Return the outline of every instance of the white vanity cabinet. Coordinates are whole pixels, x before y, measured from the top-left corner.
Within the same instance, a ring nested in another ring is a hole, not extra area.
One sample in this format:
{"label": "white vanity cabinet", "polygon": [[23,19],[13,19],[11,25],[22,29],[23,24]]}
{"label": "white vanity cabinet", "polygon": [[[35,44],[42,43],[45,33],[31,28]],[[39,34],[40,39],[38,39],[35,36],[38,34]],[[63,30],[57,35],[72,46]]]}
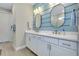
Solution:
{"label": "white vanity cabinet", "polygon": [[77,42],[69,41],[62,39],[55,38],[51,37],[44,36],[33,34],[31,34],[27,33],[26,36],[26,46],[36,54],[40,56],[77,56],[77,51],[78,53],[77,48]]}
{"label": "white vanity cabinet", "polygon": [[[36,54],[42,56],[48,56],[49,54],[49,49],[48,51],[49,47],[49,44],[46,42],[42,40],[44,39],[40,36],[35,35],[31,34],[26,34],[26,46],[30,49]],[[28,36],[28,37],[27,38],[27,36]],[[42,38],[42,39],[41,40],[41,38]]]}

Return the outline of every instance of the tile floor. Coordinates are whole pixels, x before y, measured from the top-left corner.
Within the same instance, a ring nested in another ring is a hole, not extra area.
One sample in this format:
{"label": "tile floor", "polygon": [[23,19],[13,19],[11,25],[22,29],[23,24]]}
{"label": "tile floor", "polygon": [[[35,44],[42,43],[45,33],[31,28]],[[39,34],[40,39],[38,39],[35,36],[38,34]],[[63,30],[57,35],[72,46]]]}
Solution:
{"label": "tile floor", "polygon": [[34,54],[29,50],[26,48],[22,49],[18,51],[15,51],[15,50],[10,42],[6,42],[4,43],[0,43],[0,48],[2,51],[1,52],[1,56],[35,56],[35,54]]}

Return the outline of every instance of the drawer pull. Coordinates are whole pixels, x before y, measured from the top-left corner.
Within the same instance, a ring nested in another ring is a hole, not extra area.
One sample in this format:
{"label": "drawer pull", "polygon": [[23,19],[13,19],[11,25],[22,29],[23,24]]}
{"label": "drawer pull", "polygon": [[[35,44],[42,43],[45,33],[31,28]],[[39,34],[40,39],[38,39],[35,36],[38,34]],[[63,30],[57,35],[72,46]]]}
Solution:
{"label": "drawer pull", "polygon": [[71,45],[64,43],[61,44],[68,46],[72,46]]}

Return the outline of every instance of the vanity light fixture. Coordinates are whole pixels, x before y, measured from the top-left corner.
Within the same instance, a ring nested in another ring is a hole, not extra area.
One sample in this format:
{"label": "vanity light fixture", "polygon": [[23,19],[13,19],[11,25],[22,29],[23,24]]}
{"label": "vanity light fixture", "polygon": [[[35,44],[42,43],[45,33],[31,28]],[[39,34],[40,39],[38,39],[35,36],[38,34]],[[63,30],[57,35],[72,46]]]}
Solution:
{"label": "vanity light fixture", "polygon": [[38,9],[36,8],[34,11],[34,13],[35,15],[39,13]]}
{"label": "vanity light fixture", "polygon": [[44,10],[40,7],[39,7],[35,9],[34,12],[35,16],[37,14],[42,14],[40,13]]}
{"label": "vanity light fixture", "polygon": [[38,8],[36,8],[35,15],[39,13]]}
{"label": "vanity light fixture", "polygon": [[41,7],[38,7],[39,12],[40,14],[43,10]]}

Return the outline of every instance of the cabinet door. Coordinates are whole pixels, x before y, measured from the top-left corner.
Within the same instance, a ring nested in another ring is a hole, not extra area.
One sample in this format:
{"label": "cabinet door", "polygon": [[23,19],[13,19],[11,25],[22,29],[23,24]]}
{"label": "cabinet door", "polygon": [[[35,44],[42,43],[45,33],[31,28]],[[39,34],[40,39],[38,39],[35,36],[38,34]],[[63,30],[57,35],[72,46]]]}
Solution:
{"label": "cabinet door", "polygon": [[53,55],[58,56],[73,56],[77,55],[76,51],[66,48],[57,46],[52,44],[51,47],[50,55],[53,56]]}
{"label": "cabinet door", "polygon": [[36,40],[38,40],[35,35],[30,34],[26,34],[26,46],[33,51],[33,52],[37,54],[37,52],[38,50],[37,51],[38,45],[38,41]]}
{"label": "cabinet door", "polygon": [[[49,56],[49,54],[50,46],[48,42],[45,42],[39,39],[38,42],[38,55],[43,56]],[[43,39],[43,38],[42,37],[42,39]]]}
{"label": "cabinet door", "polygon": [[38,55],[38,38],[34,35],[32,35],[31,38],[31,50]]}

